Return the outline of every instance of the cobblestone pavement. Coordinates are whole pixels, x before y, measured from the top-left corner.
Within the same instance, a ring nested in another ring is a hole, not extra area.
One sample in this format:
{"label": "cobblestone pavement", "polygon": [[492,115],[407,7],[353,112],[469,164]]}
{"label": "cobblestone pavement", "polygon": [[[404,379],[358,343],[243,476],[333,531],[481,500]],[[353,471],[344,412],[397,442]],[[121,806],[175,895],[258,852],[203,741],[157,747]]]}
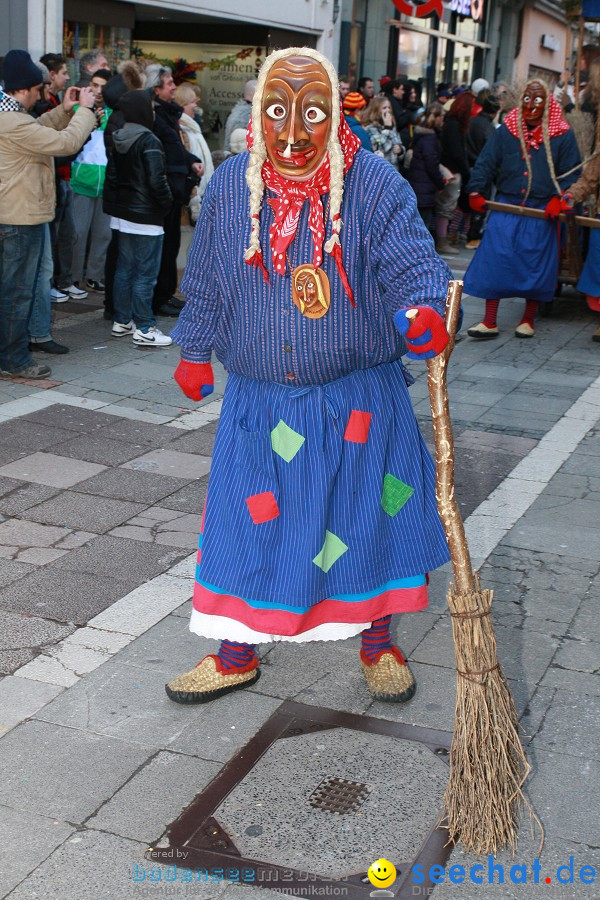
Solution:
{"label": "cobblestone pavement", "polygon": [[[200,709],[180,707],[166,699],[164,682],[216,648],[214,642],[191,636],[187,628],[196,542],[225,377],[217,365],[216,392],[199,405],[185,399],[172,380],[178,348],[142,351],[111,337],[96,295],[85,303],[56,307],[54,333],[72,352],[52,361],[52,380],[45,383],[0,379],[0,868],[0,897],[78,900],[161,895],[164,884],[132,884],[132,865],[141,864],[147,847],[285,699],[451,731],[454,717],[454,658],[446,605],[447,569],[432,573],[429,610],[395,618],[397,642],[410,657],[420,686],[414,701],[402,709],[371,701],[357,662],[357,640],[335,644],[263,647],[263,677],[256,687]],[[457,493],[483,584],[496,590],[493,612],[501,660],[514,692],[533,769],[528,791],[547,832],[541,867],[551,875],[573,855],[576,873],[583,864],[599,869],[598,812],[600,805],[600,633],[598,622],[600,575],[600,413],[599,346],[590,340],[597,322],[576,294],[567,292],[550,317],[540,319],[532,342],[513,339],[521,301],[500,304],[501,338],[481,344],[465,338],[456,347],[450,370],[451,403],[457,446]],[[536,896],[574,898],[600,896],[600,889],[554,884],[547,886],[439,884],[435,897]],[[284,896],[223,882],[168,895],[249,900]],[[413,404],[427,438],[431,442],[424,365],[414,363]],[[531,864],[537,848],[525,826],[515,862]],[[482,302],[465,298],[465,327],[481,318]],[[451,862],[467,866],[477,862],[456,849]],[[469,257],[464,249],[454,265],[459,276]],[[286,840],[294,840],[293,810]]]}

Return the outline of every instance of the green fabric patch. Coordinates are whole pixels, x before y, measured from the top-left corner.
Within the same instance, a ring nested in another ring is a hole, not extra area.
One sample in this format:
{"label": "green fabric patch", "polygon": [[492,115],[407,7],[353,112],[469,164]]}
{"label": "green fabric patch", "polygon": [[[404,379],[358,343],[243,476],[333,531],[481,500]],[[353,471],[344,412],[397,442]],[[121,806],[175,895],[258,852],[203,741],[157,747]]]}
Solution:
{"label": "green fabric patch", "polygon": [[322,548],[318,555],[312,560],[314,564],[320,567],[324,572],[328,572],[333,565],[349,548],[334,534],[326,529],[325,541]]}
{"label": "green fabric patch", "polygon": [[388,472],[384,477],[381,504],[385,512],[392,517],[396,515],[414,493],[414,489]]}
{"label": "green fabric patch", "polygon": [[271,439],[272,449],[288,463],[293,459],[305,441],[305,437],[296,432],[281,419],[271,433]]}

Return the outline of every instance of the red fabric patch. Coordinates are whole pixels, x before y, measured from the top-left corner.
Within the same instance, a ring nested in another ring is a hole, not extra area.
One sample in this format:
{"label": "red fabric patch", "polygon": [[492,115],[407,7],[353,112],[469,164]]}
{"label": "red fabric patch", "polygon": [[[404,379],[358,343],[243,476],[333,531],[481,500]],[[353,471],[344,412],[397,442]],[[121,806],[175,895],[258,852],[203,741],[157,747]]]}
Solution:
{"label": "red fabric patch", "polygon": [[279,516],[280,512],[273,492],[264,492],[245,499],[254,524],[260,524],[271,520]]}
{"label": "red fabric patch", "polygon": [[363,443],[367,442],[372,413],[352,410],[345,430],[344,439],[352,442]]}

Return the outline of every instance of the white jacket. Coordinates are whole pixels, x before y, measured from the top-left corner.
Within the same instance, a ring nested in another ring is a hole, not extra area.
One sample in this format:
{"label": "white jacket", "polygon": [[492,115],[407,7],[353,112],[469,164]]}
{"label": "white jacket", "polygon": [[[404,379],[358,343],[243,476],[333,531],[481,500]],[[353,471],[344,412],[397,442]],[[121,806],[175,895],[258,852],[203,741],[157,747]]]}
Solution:
{"label": "white jacket", "polygon": [[183,113],[178,123],[185,135],[187,150],[201,159],[204,165],[204,173],[197,189],[189,204],[192,221],[197,221],[200,205],[208,182],[214,173],[214,167],[210,150],[198,124],[195,119]]}

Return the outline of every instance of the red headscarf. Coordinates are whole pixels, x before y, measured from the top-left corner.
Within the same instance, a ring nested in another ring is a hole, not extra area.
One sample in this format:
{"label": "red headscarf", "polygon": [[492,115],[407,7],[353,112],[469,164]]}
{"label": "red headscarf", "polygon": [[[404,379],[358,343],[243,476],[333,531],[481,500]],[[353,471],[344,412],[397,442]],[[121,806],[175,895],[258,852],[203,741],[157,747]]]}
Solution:
{"label": "red headscarf", "polygon": [[[550,138],[566,133],[570,128],[568,122],[564,119],[561,107],[551,94],[548,100],[549,105],[548,116],[548,126]],[[543,132],[541,122],[535,129],[528,129],[523,119],[523,132],[528,150],[538,150],[543,141]],[[519,116],[522,116],[522,109],[520,105],[513,110],[504,118],[504,123],[512,135],[519,138]]]}
{"label": "red headscarf", "polygon": [[[310,180],[302,182],[295,181],[279,174],[268,159],[263,163],[262,174],[264,184],[276,195],[267,201],[273,210],[274,220],[269,232],[269,238],[273,265],[276,272],[283,276],[286,270],[286,257],[287,251],[295,236],[303,204],[307,198],[310,204],[309,225],[313,242],[313,264],[316,269],[322,264],[326,226],[321,196],[330,191],[330,161],[327,153]],[[348,171],[361,144],[359,139],[350,129],[341,111],[338,137],[344,156],[344,176]],[[341,246],[337,241],[329,252],[333,257],[350,301],[355,306],[353,295],[343,265]],[[267,283],[269,278],[260,250],[256,251],[247,262],[261,269]],[[247,145],[250,150],[253,142],[251,118],[247,132]]]}

